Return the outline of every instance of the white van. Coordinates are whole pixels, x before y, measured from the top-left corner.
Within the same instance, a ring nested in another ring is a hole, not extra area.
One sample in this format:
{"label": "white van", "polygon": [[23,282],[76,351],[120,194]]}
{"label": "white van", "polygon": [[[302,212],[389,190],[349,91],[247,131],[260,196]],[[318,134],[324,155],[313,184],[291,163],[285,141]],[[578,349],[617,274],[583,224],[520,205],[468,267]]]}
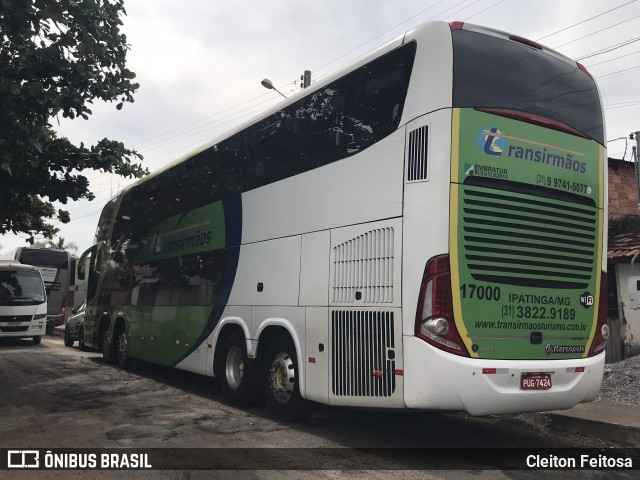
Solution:
{"label": "white van", "polygon": [[47,311],[47,299],[43,280],[41,274],[35,267],[19,263],[15,261],[6,261],[0,260],[0,337],[32,337],[34,344],[39,344],[46,331]]}

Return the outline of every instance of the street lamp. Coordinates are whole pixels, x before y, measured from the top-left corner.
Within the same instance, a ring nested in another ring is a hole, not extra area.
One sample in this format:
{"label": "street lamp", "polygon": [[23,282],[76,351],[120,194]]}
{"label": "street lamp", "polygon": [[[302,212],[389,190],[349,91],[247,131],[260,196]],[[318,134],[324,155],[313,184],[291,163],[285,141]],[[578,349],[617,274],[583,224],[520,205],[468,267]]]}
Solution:
{"label": "street lamp", "polygon": [[281,92],[276,88],[270,80],[265,78],[265,79],[262,80],[261,83],[264,87],[268,89],[272,89],[279,93],[281,95],[286,99],[288,98]]}

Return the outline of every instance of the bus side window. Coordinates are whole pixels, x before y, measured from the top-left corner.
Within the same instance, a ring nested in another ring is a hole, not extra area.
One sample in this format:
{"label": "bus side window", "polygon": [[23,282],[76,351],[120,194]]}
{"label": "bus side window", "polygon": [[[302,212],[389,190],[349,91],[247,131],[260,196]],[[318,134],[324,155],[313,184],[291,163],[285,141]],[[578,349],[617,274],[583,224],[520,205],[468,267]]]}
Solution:
{"label": "bus side window", "polygon": [[248,173],[256,187],[264,185],[295,175],[296,171],[297,137],[296,106],[295,104],[270,116],[250,129],[252,134],[252,155],[247,159],[250,163]]}
{"label": "bus side window", "polygon": [[304,100],[302,112],[302,122],[299,157],[299,171],[307,171],[333,162],[347,156],[345,148],[345,138],[343,115],[346,93],[341,84],[342,80],[338,80],[308,97]]}

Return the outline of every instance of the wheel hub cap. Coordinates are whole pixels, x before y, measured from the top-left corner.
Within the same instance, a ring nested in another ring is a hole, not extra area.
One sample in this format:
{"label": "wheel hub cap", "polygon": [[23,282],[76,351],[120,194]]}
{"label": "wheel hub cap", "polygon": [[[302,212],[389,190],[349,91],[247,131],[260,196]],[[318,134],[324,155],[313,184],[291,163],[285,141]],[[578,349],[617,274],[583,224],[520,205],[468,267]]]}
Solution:
{"label": "wheel hub cap", "polygon": [[244,371],[245,365],[242,350],[235,344],[229,351],[227,357],[225,367],[225,374],[227,383],[231,388],[236,389],[240,386]]}
{"label": "wheel hub cap", "polygon": [[285,403],[292,397],[295,381],[295,369],[291,358],[286,352],[280,352],[275,357],[271,365],[269,373],[269,378],[272,391],[275,398],[281,403]]}

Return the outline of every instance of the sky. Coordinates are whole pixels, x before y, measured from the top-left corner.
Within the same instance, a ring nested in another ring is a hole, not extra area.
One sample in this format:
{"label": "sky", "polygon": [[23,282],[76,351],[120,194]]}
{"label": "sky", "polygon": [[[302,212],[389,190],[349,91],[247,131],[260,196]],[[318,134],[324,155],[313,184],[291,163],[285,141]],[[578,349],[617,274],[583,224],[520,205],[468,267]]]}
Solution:
{"label": "sky", "polygon": [[[246,0],[242,2],[222,0],[124,0],[127,16],[123,18],[123,29],[129,45],[128,67],[136,73],[140,88],[134,96],[135,102],[118,111],[113,103],[94,103],[90,120],[53,119],[55,130],[75,143],[93,144],[104,137],[120,141],[144,155],[143,165],[153,172],[264,110],[284,100],[276,91],[265,89],[260,82],[267,77],[286,96],[300,90],[300,74],[310,69],[313,82],[420,24],[429,20],[464,21],[505,31],[537,41],[581,62],[597,80],[604,106],[609,157],[630,159],[632,144],[629,134],[640,129],[640,0],[323,0],[319,2],[300,0]],[[71,223],[52,222],[60,229],[59,236],[76,245],[78,255],[92,244],[99,214],[105,202],[133,180],[86,170],[96,200],[71,202],[61,207],[71,212]],[[26,235],[0,235],[0,256],[19,246],[26,246]]]}

